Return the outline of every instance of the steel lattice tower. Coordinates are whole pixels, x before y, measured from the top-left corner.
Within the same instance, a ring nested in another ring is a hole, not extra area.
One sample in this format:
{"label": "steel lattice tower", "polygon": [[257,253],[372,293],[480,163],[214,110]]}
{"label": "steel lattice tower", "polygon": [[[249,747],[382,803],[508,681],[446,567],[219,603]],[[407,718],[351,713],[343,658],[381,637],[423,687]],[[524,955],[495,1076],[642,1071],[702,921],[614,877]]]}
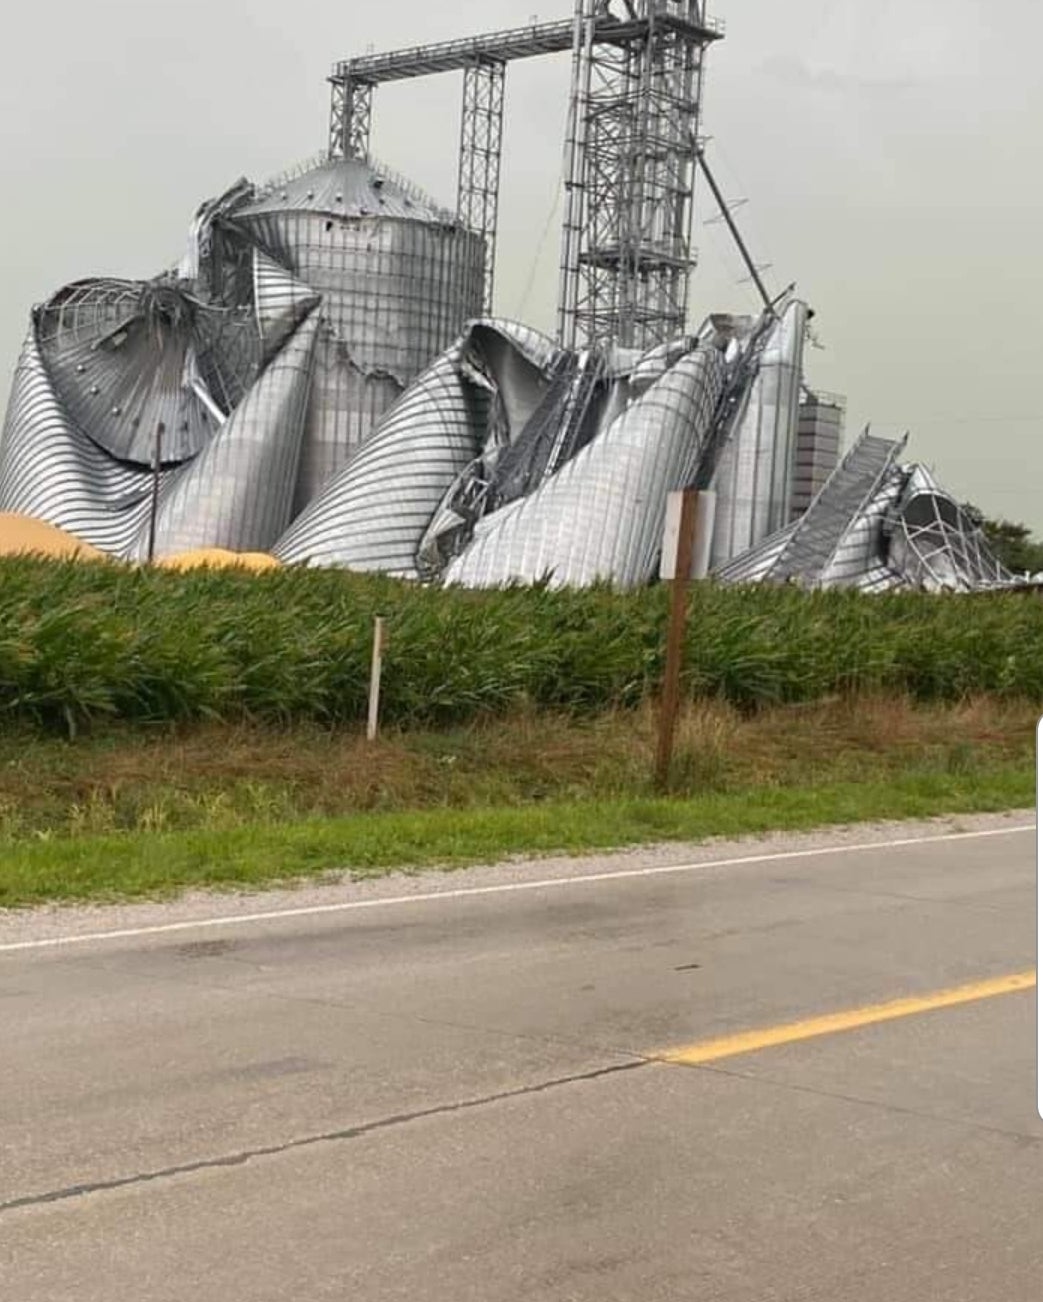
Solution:
{"label": "steel lattice tower", "polygon": [[368,157],[374,88],[380,83],[454,71],[464,71],[458,179],[458,214],[465,225],[485,238],[485,311],[491,311],[498,210],[506,63],[517,59],[573,50],[573,75],[566,146],[565,197],[558,318],[560,342],[572,348],[613,341],[632,346],[652,346],[684,332],[691,258],[690,232],[705,49],[723,33],[705,17],[706,0],[577,0],[575,18],[383,54],[361,56],[335,65],[331,78],[330,157]]}
{"label": "steel lattice tower", "polygon": [[505,86],[505,65],[501,60],[477,59],[464,72],[457,212],[464,225],[485,237],[484,310],[491,313],[495,265]]}
{"label": "steel lattice tower", "polygon": [[630,21],[608,32],[599,20],[605,7],[599,0],[578,0],[573,55],[573,79],[566,157],[566,198],[559,303],[559,332],[563,343],[571,347],[615,341],[627,346],[649,347],[685,332],[691,253],[692,199],[699,127],[704,50],[718,36],[705,22],[705,0],[638,0],[628,5]]}

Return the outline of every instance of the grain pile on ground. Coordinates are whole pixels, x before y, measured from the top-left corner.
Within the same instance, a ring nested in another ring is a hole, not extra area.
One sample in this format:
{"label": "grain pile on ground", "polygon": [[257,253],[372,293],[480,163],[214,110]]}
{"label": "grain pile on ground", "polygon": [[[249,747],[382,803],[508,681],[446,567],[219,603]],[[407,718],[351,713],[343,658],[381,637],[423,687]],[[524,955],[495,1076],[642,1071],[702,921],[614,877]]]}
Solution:
{"label": "grain pile on ground", "polygon": [[61,559],[105,559],[104,554],[95,548],[54,526],[32,518],[10,513],[0,513],[0,555],[29,554]]}
{"label": "grain pile on ground", "polygon": [[164,567],[179,570],[187,570],[206,567],[219,568],[236,567],[259,571],[281,568],[280,563],[271,555],[264,553],[239,553],[217,548],[206,548],[183,553],[161,559],[158,564]]}

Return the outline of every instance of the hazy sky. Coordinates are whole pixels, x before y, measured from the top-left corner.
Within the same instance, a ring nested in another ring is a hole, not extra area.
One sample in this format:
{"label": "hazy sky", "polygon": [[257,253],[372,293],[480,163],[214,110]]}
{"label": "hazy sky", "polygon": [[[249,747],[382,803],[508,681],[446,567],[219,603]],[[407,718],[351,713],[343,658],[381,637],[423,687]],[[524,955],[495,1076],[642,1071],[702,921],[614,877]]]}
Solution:
{"label": "hazy sky", "polygon": [[[931,464],[951,491],[1043,532],[1043,395],[1038,374],[1043,188],[1039,166],[1043,87],[1038,71],[1043,9],[1035,0],[716,0],[728,36],[710,56],[703,130],[714,138],[709,155],[729,196],[750,201],[736,211],[773,289],[794,281],[815,308],[822,349],[809,354],[809,380],[849,398],[848,434],[870,421],[881,434],[911,430],[910,455]],[[0,227],[6,254],[0,326],[0,388],[5,392],[32,304],[70,280],[96,274],[149,277],[179,257],[194,207],[242,174],[260,180],[325,147],[329,67],[336,58],[478,32],[569,15],[573,0],[470,0],[444,6],[409,0],[374,5],[327,0],[187,0],[175,5],[132,0],[20,5],[8,16],[0,60],[0,111],[6,179]],[[547,329],[553,325],[560,210],[557,198],[568,73],[567,55],[510,67],[496,311]],[[377,93],[374,152],[445,201],[453,199],[459,122],[459,75],[381,88]],[[694,237],[701,257],[693,282],[692,313],[756,306],[738,260],[701,189]]]}

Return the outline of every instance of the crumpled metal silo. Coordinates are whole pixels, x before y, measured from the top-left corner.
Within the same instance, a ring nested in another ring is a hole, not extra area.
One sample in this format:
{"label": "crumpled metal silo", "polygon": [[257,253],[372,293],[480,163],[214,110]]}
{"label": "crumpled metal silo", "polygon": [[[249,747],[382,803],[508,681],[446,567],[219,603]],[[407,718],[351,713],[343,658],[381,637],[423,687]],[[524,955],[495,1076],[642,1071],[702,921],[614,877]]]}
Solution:
{"label": "crumpled metal silo", "polygon": [[273,550],[280,561],[381,572],[405,578],[417,578],[417,552],[424,533],[449,484],[471,462],[479,448],[477,432],[486,421],[487,395],[470,383],[460,371],[462,348],[458,342],[434,363],[382,420],[375,433],[300,516]]}
{"label": "crumpled metal silo", "polygon": [[668,492],[693,478],[730,370],[724,339],[711,329],[706,340],[680,339],[644,354],[612,348],[574,354],[531,329],[503,320],[472,321],[459,340],[418,379],[326,490],[296,521],[274,550],[281,560],[379,571],[405,577],[483,587],[550,576],[553,583],[581,585],[604,579],[627,587],[651,578],[661,541]]}
{"label": "crumpled metal silo", "polygon": [[232,310],[199,300],[188,285],[168,276],[151,282],[87,281],[63,290],[37,310],[17,368],[0,443],[0,510],[45,521],[112,555],[139,560],[200,546],[250,552],[269,548],[288,525],[301,450],[318,325],[317,298],[284,274],[262,268],[264,287],[255,304]]}
{"label": "crumpled metal silo", "polygon": [[322,296],[323,325],[318,335],[311,401],[295,503],[301,511],[343,467],[353,452],[368,440],[381,418],[415,377],[452,343],[466,320],[480,314],[483,294],[484,241],[444,210],[381,167],[363,159],[345,158],[328,161],[287,180],[273,183],[244,202],[234,201],[220,218]]}
{"label": "crumpled metal silo", "polygon": [[668,493],[692,480],[726,380],[727,366],[723,352],[711,345],[701,345],[683,355],[623,411],[530,494],[516,499],[477,522],[472,542],[445,568],[444,582],[476,587],[546,580],[553,586],[583,586],[605,580],[626,588],[652,579],[662,540]]}
{"label": "crumpled metal silo", "polygon": [[903,575],[910,585],[930,591],[968,591],[1013,585],[1015,577],[993,554],[980,528],[967,513],[938,483],[931,472],[924,466],[916,465],[909,471],[902,496],[886,525],[889,542],[889,564]]}
{"label": "crumpled metal silo", "polygon": [[809,308],[801,301],[793,298],[785,304],[763,341],[753,341],[755,371],[732,421],[718,464],[713,486],[718,494],[711,562],[716,567],[749,550],[789,522],[804,343]]}
{"label": "crumpled metal silo", "polygon": [[473,321],[451,347],[430,365],[379,423],[374,434],[297,520],[275,549],[280,560],[387,573],[406,578],[437,577],[441,564],[422,566],[424,541],[440,518],[439,509],[454,484],[524,430],[542,401],[561,350],[539,333],[506,321]]}
{"label": "crumpled metal silo", "polygon": [[0,444],[0,511],[44,521],[107,553],[121,555],[132,544],[148,515],[152,476],[145,466],[118,460],[76,428],[61,401],[45,365],[34,324],[16,367]]}
{"label": "crumpled metal silo", "polygon": [[904,466],[898,460],[908,441],[880,438],[866,430],[852,447],[801,518],[715,571],[716,580],[730,584],[791,584],[810,589],[854,588],[864,592],[907,590],[963,592],[1014,586],[1014,576],[993,556],[978,526],[922,465]]}
{"label": "crumpled metal silo", "polygon": [[139,534],[129,559],[147,560],[151,549],[156,558],[200,549],[213,548],[255,553],[268,549],[293,518],[293,498],[304,437],[319,318],[314,309],[279,350],[230,417],[191,462],[178,469],[161,488],[154,525],[147,538]]}

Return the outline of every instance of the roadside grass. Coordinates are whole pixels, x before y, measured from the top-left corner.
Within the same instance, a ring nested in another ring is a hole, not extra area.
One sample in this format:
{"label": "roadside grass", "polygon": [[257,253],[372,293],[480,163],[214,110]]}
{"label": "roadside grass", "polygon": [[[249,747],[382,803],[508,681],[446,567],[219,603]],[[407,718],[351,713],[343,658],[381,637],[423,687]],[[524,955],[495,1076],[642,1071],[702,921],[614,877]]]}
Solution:
{"label": "roadside grass", "polygon": [[[175,728],[125,727],[71,741],[32,733],[0,733],[0,846],[31,838],[230,828],[317,817],[441,807],[458,809],[523,806],[544,801],[575,802],[652,796],[651,759],[655,742],[656,713],[647,706],[582,718],[536,711],[445,730],[390,730],[372,746],[354,729],[210,725]],[[983,697],[956,705],[925,705],[877,697],[852,697],[745,713],[721,700],[689,704],[679,724],[670,795],[693,796],[755,788],[876,780],[901,772],[972,772],[984,765],[1031,763],[1038,706]]]}
{"label": "roadside grass", "polygon": [[433,867],[445,869],[506,860],[519,855],[575,854],[644,844],[701,840],[860,822],[1015,809],[1032,804],[1035,779],[1030,766],[1001,766],[974,774],[908,773],[887,781],[833,783],[815,787],[771,787],[677,799],[637,798],[505,808],[468,808],[379,813],[158,834],[138,833],[17,844],[6,849],[0,869],[0,908],[62,901],[106,901],[139,897],[163,898],[191,888],[257,888],[336,873],[360,879]]}
{"label": "roadside grass", "polygon": [[656,717],[648,705],[581,718],[532,711],[440,731],[390,731],[372,747],[352,729],[209,725],[161,729],[121,728],[68,741],[31,732],[0,734],[0,906],[169,894],[189,887],[256,887],[332,871],[368,876],[394,870],[488,862],[522,854],[570,853],[670,840],[692,840],[852,822],[1020,808],[1034,803],[1034,728],[1040,712],[1034,702],[983,697],[949,705],[857,696],[748,712],[717,700],[692,703],[681,721],[670,796],[655,797],[649,773]]}

